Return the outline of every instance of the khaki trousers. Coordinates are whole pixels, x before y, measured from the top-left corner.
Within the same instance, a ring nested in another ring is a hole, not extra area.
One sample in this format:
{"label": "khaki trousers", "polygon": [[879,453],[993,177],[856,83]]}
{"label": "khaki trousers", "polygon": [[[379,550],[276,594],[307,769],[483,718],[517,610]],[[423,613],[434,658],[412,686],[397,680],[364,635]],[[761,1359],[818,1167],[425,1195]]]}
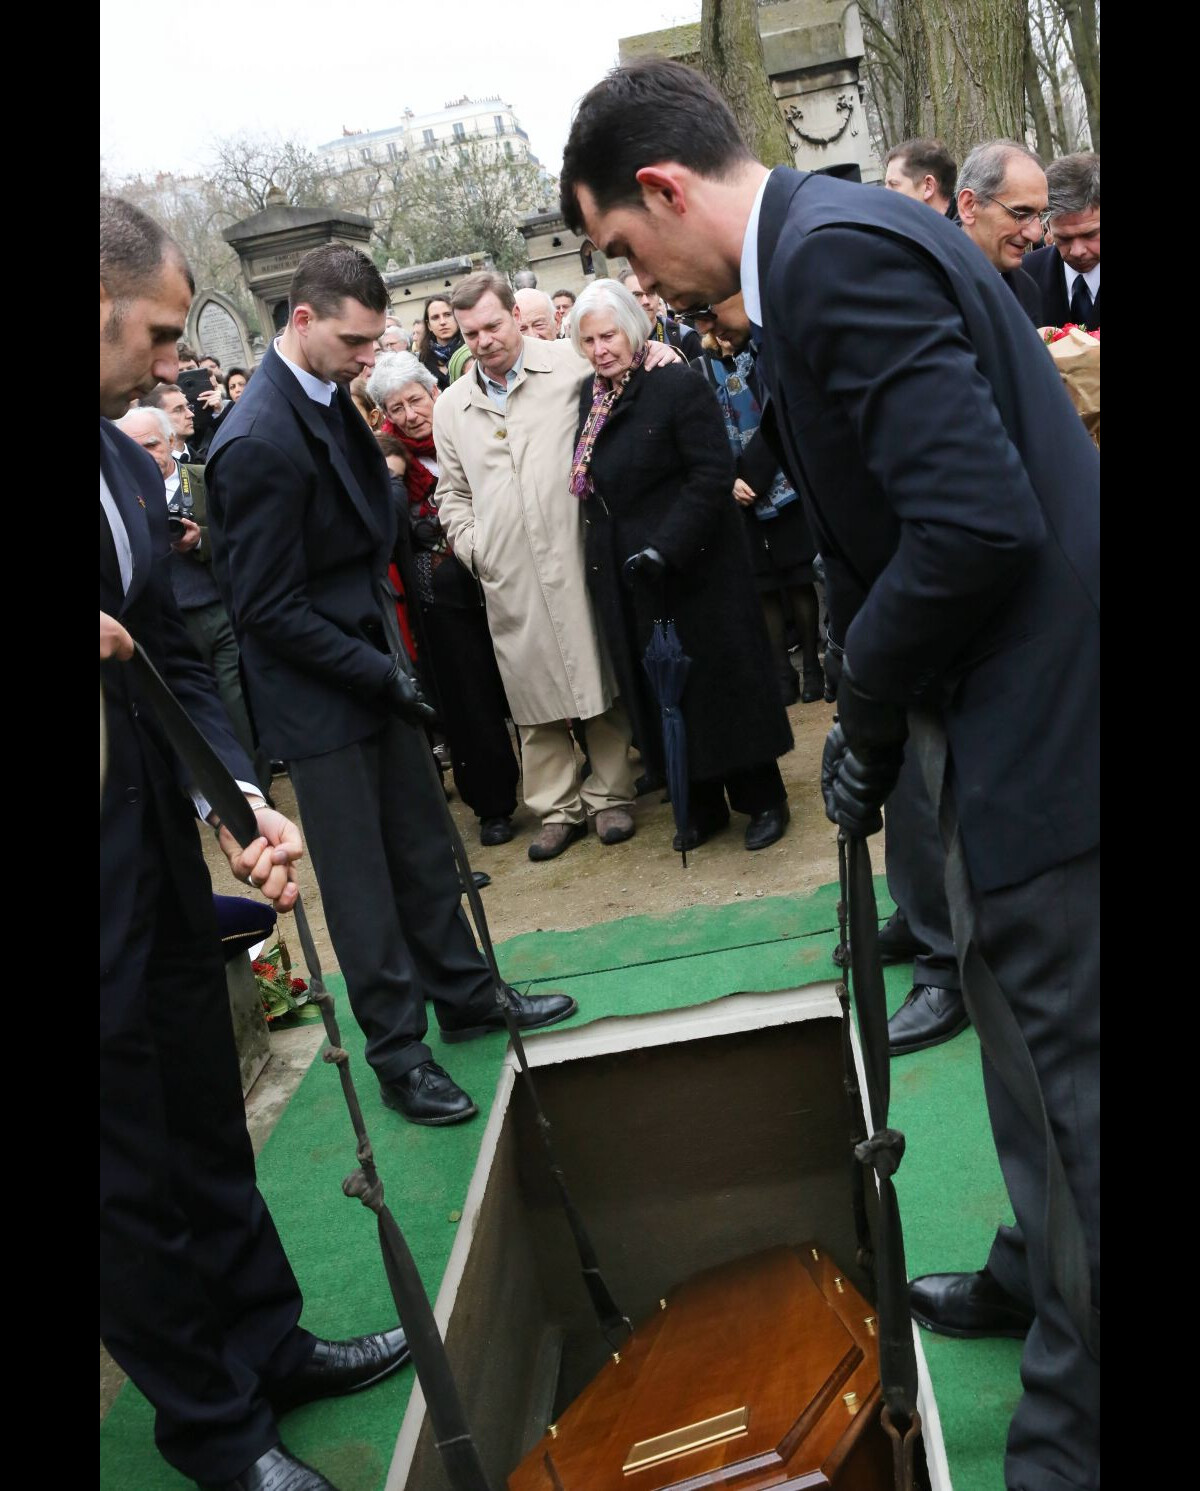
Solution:
{"label": "khaki trousers", "polygon": [[605,808],[629,805],[634,801],[633,771],[629,759],[632,726],[619,699],[603,714],[584,720],[590,775],[581,783],[573,738],[566,721],[519,726],[522,753],[523,793],[527,806],[542,822],[579,823]]}

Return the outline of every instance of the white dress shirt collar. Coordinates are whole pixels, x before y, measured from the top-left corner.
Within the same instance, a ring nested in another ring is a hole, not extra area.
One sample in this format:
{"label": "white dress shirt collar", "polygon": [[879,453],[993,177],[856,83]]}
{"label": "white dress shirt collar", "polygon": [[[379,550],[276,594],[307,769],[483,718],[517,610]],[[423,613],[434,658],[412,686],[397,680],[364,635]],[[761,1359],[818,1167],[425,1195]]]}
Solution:
{"label": "white dress shirt collar", "polygon": [[273,342],[274,349],[280,358],[296,377],[305,393],[309,398],[327,408],[331,405],[336,394],[337,383],[323,381],[299,366],[284,355],[280,347],[281,338],[277,337]]}
{"label": "white dress shirt collar", "polygon": [[758,231],[764,194],[772,173],[768,172],[762,179],[752,206],[743,241],[740,274],[742,295],[747,316],[755,326],[762,327],[762,306],[759,280]]}
{"label": "white dress shirt collar", "polygon": [[[1100,291],[1100,266],[1099,261],[1094,267],[1083,275],[1093,300]],[[1067,301],[1069,305],[1073,290],[1075,281],[1080,274],[1064,261],[1063,265],[1065,277]]]}

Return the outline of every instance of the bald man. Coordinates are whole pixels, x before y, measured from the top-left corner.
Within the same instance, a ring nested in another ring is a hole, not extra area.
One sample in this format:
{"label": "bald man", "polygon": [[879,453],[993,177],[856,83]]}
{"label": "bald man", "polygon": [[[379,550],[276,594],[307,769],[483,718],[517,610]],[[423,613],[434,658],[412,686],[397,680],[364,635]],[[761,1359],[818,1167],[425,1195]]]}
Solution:
{"label": "bald man", "polygon": [[526,288],[515,291],[515,312],[522,335],[548,341],[558,339],[558,324],[554,302],[548,294],[535,288]]}

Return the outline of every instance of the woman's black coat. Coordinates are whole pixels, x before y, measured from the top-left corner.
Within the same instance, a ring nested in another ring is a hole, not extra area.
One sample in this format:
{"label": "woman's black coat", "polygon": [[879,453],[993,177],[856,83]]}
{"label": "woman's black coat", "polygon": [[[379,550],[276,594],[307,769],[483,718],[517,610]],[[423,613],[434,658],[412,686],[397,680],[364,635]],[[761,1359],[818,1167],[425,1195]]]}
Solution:
{"label": "woman's black coat", "polygon": [[[719,406],[700,372],[669,364],[654,371],[636,370],[594,445],[591,468],[595,491],[584,500],[586,569],[589,586],[640,750],[650,766],[661,768],[662,748],[660,713],[641,660],[657,616],[673,616],[682,649],[692,661],[682,700],[692,780],[715,779],[774,759],[793,745],[751,570],[743,524],[732,496],[734,466]],[[663,606],[640,575],[631,594],[621,580],[623,561],[646,546],[657,549],[668,564]],[[582,389],[577,439],[592,403],[593,379]]]}

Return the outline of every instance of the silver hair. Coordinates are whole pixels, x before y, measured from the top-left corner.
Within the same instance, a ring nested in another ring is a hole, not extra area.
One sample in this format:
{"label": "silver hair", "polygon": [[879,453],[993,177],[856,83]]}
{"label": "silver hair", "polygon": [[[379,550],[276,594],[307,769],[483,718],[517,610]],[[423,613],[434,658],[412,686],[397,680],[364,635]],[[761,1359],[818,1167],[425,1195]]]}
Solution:
{"label": "silver hair", "polygon": [[409,332],[396,321],[385,326],[385,330],[381,335],[380,340],[392,336],[397,336],[401,338],[404,344],[402,350],[407,350],[411,345],[411,338]]}
{"label": "silver hair", "polygon": [[635,353],[647,342],[651,329],[650,320],[634,296],[624,284],[612,279],[601,279],[593,282],[582,291],[571,310],[569,337],[577,355],[583,356],[580,328],[583,319],[592,312],[601,309],[612,310],[618,327],[626,335]]}
{"label": "silver hair", "polygon": [[958,174],[957,194],[970,189],[976,196],[992,197],[1002,189],[1007,172],[1009,160],[1014,156],[1024,156],[1040,167],[1044,165],[1037,154],[1026,146],[1010,139],[996,139],[977,146],[968,154]]}
{"label": "silver hair", "polygon": [[431,393],[437,386],[437,380],[412,352],[382,353],[377,359],[366,385],[368,394],[380,408],[385,408],[387,399],[414,381]]}
{"label": "silver hair", "polygon": [[544,291],[530,287],[526,287],[516,291],[516,296],[531,296],[539,298],[543,304],[543,308],[553,324],[556,316],[556,309],[550,296]]}
{"label": "silver hair", "polygon": [[537,287],[537,277],[535,272],[530,269],[523,269],[516,272],[512,278],[512,286],[514,290]]}
{"label": "silver hair", "polygon": [[124,429],[127,422],[132,416],[141,415],[151,415],[158,426],[160,433],[166,441],[168,448],[172,448],[175,440],[175,433],[174,428],[168,416],[159,408],[148,406],[139,406],[128,411],[119,419],[114,422],[118,428]]}
{"label": "silver hair", "polygon": [[1051,224],[1056,216],[1079,214],[1100,207],[1100,157],[1098,153],[1082,152],[1059,158],[1046,167],[1049,209]]}

